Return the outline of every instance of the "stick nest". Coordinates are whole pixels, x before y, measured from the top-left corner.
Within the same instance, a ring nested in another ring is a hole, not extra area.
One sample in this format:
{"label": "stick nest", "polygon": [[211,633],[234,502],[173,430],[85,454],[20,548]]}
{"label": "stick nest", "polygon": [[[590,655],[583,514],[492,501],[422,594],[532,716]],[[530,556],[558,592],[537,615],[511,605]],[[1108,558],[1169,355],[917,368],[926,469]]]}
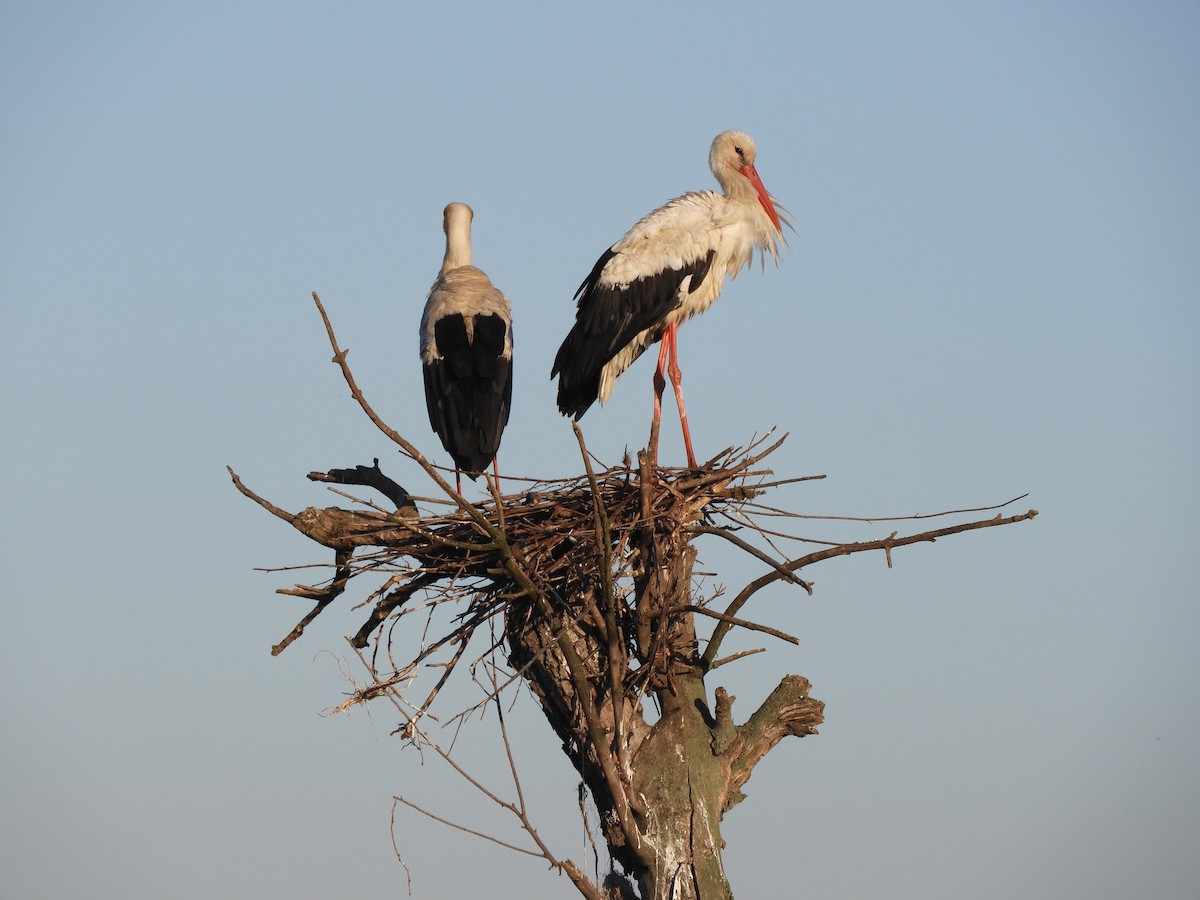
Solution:
{"label": "stick nest", "polygon": [[567,603],[586,585],[619,581],[637,565],[633,548],[650,533],[697,526],[709,532],[714,515],[728,515],[763,491],[762,477],[770,473],[754,465],[778,445],[778,441],[760,453],[730,448],[699,470],[668,470],[623,464],[564,479],[534,482],[526,492],[496,497],[440,515],[420,515],[402,488],[382,484],[378,465],[310,474],[312,480],[373,486],[401,503],[396,511],[310,507],[293,516],[274,507],[247,489],[231,471],[239,490],[290,523],[308,537],[337,551],[334,576],[322,586],[298,585],[280,592],[314,599],[318,605],[272,652],[278,654],[346,587],[349,579],[369,571],[393,573],[383,588],[373,593],[374,608],[350,643],[361,650],[416,593],[425,591],[435,603],[470,596],[468,608],[459,614],[460,626],[444,640],[464,641],[478,625],[496,615],[505,605],[528,595],[532,586],[558,603]]}

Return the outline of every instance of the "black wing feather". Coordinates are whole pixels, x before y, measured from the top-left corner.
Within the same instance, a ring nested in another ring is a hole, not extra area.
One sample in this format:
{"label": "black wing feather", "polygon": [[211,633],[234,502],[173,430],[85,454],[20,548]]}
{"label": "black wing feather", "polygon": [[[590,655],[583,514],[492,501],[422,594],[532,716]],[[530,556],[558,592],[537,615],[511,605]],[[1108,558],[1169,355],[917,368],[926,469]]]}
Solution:
{"label": "black wing feather", "polygon": [[458,467],[473,479],[483,472],[495,457],[510,413],[512,392],[511,359],[504,356],[506,339],[511,340],[508,323],[500,316],[488,314],[474,316],[473,340],[468,339],[466,323],[462,314],[445,315],[433,324],[435,341],[440,358],[424,366],[425,395],[431,425]]}
{"label": "black wing feather", "polygon": [[550,377],[559,376],[558,406],[561,413],[579,419],[597,399],[602,371],[607,363],[639,334],[660,322],[681,303],[678,294],[681,282],[690,275],[689,293],[694,292],[705,279],[714,259],[715,250],[677,269],[667,269],[620,287],[600,284],[600,277],[606,265],[617,254],[611,247],[599,259],[576,293],[577,311],[575,324],[558,350]]}

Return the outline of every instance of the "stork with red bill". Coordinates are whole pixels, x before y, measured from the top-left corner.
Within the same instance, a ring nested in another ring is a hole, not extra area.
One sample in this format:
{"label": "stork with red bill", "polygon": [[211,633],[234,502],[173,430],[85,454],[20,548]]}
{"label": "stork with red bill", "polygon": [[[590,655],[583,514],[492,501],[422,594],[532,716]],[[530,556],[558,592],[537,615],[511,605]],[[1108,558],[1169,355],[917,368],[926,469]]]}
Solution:
{"label": "stork with red bill", "polygon": [[662,393],[668,376],[674,388],[689,466],[697,467],[689,430],[678,362],[677,327],[708,308],[720,294],[727,276],[733,278],[752,261],[755,250],[778,263],[783,219],[757,173],[755,141],[741,131],[726,131],[714,138],[709,155],[710,167],[723,192],[707,191],[683,194],[643,218],[601,256],[576,293],[576,321],[557,352],[550,377],[558,377],[557,405],[562,414],[579,420],[597,399],[603,404],[612,392],[616,380],[651,344],[661,342],[654,378],[654,435],[660,420]]}

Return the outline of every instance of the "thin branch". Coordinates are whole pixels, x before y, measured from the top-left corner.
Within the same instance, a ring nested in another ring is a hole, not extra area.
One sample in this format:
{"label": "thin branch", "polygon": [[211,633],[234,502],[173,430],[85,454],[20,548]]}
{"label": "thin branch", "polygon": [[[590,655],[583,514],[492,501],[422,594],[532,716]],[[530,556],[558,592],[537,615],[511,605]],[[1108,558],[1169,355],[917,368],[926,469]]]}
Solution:
{"label": "thin branch", "polygon": [[[393,817],[396,803],[400,803],[442,824],[523,854],[544,859],[553,867],[565,873],[582,895],[590,900],[604,900],[595,886],[571,859],[559,860],[543,842],[527,815],[502,716],[502,709],[497,699],[497,709],[501,716],[501,730],[518,792],[519,806],[501,799],[464,769],[439,745],[428,738],[420,728],[414,717],[409,716],[395,691],[391,691],[387,694],[406,721],[404,731],[411,739],[419,738],[461,777],[496,805],[517,817],[523,829],[540,848],[537,852],[448,820],[429,811],[401,796],[394,796]],[[374,670],[360,652],[359,661],[374,675]]]}
{"label": "thin branch", "polygon": [[795,645],[799,645],[799,639],[791,635],[773,628],[742,619],[736,618],[726,613],[720,613],[702,606],[690,604],[676,607],[665,611],[664,615],[672,615],[685,612],[700,614],[717,620],[728,628],[736,626],[750,630],[765,633]]}
{"label": "thin branch", "polygon": [[722,517],[727,519],[737,527],[749,528],[766,538],[774,537],[804,543],[828,546],[836,546],[838,542],[795,535],[766,528],[752,518],[740,508],[735,510],[721,510],[718,514]]}
{"label": "thin branch", "polygon": [[565,872],[581,893],[592,900],[602,900],[592,881],[585,876],[571,860],[559,861],[543,841],[528,816],[523,793],[504,718],[503,707],[499,700],[494,667],[490,671],[490,676],[498,719],[506,755],[512,776],[518,799],[518,807],[515,811],[523,828],[542,852],[542,856],[552,865]]}
{"label": "thin branch", "polygon": [[767,482],[756,482],[754,487],[759,490],[764,490],[775,487],[796,483],[818,480],[824,480],[827,476],[823,474],[818,475],[798,476]]}
{"label": "thin branch", "polygon": [[[1037,516],[1038,512],[1032,509],[1023,514],[1006,518],[1000,516],[990,519],[966,523],[899,538],[891,537],[875,541],[842,544],[812,553],[798,559],[782,564],[782,568],[791,573],[804,567],[826,559],[874,550],[885,550],[890,554],[891,549],[919,542],[933,542],[938,538],[967,531],[1010,524],[1030,520]],[[774,569],[748,584],[727,607],[726,614],[732,616],[760,589],[784,577]],[[710,665],[717,653],[724,637],[732,626],[723,622],[717,625],[701,658],[703,665]]]}
{"label": "thin branch", "polygon": [[230,466],[225,466],[237,490],[277,517],[291,524],[295,516],[275,506],[246,487],[242,482],[239,476],[234,472]]}
{"label": "thin branch", "polygon": [[408,892],[411,897],[412,891],[412,877],[411,872],[406,864],[400,851],[396,836],[395,826],[396,824],[396,808],[398,801],[395,797],[390,816],[390,831],[393,848],[398,861],[404,869],[406,874]]}
{"label": "thin branch", "polygon": [[427,712],[441,690],[453,672],[464,653],[469,643],[469,636],[465,636],[459,642],[459,646],[451,659],[445,666],[443,673],[426,699],[421,703],[411,721],[418,722]]}
{"label": "thin branch", "polygon": [[283,640],[271,648],[271,656],[278,656],[294,641],[302,635],[306,627],[337,597],[342,594],[352,574],[349,564],[353,551],[339,550],[335,552],[335,574],[329,586],[323,590],[300,586],[292,589],[282,589],[279,593],[308,597],[316,600],[315,606],[292,630]]}
{"label": "thin branch", "polygon": [[812,584],[800,578],[788,570],[781,564],[762,551],[745,541],[727,529],[704,526],[694,526],[688,529],[688,533],[697,534],[708,534],[721,537],[753,556],[766,563],[778,572],[781,577],[804,588],[808,594],[812,596]]}
{"label": "thin branch", "polygon": [[448,820],[435,814],[408,800],[402,796],[393,796],[394,801],[401,803],[433,820],[450,827],[478,837],[519,853],[539,858],[543,857],[543,853],[515,845],[485,833]]}
{"label": "thin branch", "polygon": [[[744,457],[733,466],[725,469],[705,470],[693,470],[701,473],[693,477],[681,478],[674,484],[681,490],[693,490],[697,488],[725,480],[731,476],[743,475],[753,466],[780,447],[789,436],[786,432],[764,450],[756,455]],[[761,440],[765,441],[766,436]]]}
{"label": "thin branch", "polygon": [[418,591],[431,586],[443,578],[444,574],[440,572],[422,572],[409,580],[400,587],[381,597],[363,625],[351,640],[351,645],[357,649],[362,649],[368,645],[371,633],[383,623],[392,612],[404,604]]}
{"label": "thin branch", "polygon": [[892,521],[911,521],[943,517],[951,515],[990,511],[1002,509],[1029,496],[1028,492],[1001,503],[987,506],[949,510],[928,514],[918,514],[895,516],[879,516],[873,517],[806,514],[791,513],[781,510],[776,510],[793,518],[811,520],[846,521],[873,523]]}
{"label": "thin branch", "polygon": [[714,661],[709,668],[710,672],[722,666],[733,662],[741,658],[759,653],[766,652],[766,648],[755,648],[738,652]]}

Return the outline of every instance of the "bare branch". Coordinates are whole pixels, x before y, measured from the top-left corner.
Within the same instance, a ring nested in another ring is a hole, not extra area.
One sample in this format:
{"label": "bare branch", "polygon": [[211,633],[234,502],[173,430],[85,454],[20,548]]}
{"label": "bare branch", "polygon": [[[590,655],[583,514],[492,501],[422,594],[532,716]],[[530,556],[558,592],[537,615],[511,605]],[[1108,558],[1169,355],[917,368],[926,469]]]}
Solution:
{"label": "bare branch", "polygon": [[[461,777],[497,806],[515,816],[521,827],[534,842],[538,849],[531,850],[442,817],[401,796],[393,796],[393,845],[396,846],[394,827],[395,804],[402,804],[435,821],[525,855],[544,859],[553,867],[566,874],[582,895],[590,900],[604,900],[595,886],[571,860],[559,860],[541,838],[528,816],[503,716],[503,709],[497,696],[495,702],[503,742],[519,800],[516,804],[503,800],[464,769],[439,745],[431,740],[420,730],[417,720],[424,709],[418,711],[417,716],[409,717],[395,691],[390,691],[389,695],[396,707],[406,719],[405,734],[414,739],[418,737]],[[370,672],[374,672],[360,653],[359,658]],[[494,668],[491,677],[495,685]]]}
{"label": "bare branch", "polygon": [[[970,522],[900,538],[892,536],[882,540],[842,544],[812,553],[798,559],[781,564],[781,568],[789,572],[794,572],[809,565],[826,559],[874,550],[885,550],[890,555],[891,549],[919,542],[932,542],[941,537],[977,529],[1000,526],[1030,520],[1037,516],[1037,510],[1030,510],[1023,514],[1006,518],[998,515],[992,519]],[[726,614],[732,616],[759,590],[783,577],[778,570],[773,570],[748,584],[727,607]],[[702,657],[702,662],[707,666],[715,658],[724,637],[732,626],[723,622],[715,628]]]}
{"label": "bare branch", "polygon": [[230,467],[226,467],[237,490],[277,517],[291,523],[293,519],[293,515],[275,506],[246,487],[242,482],[240,478]]}
{"label": "bare branch", "polygon": [[441,817],[429,811],[401,796],[393,796],[394,801],[400,803],[433,820],[450,827],[478,837],[519,853],[539,858],[543,856],[541,852],[524,848],[479,831]]}
{"label": "bare branch", "polygon": [[379,467],[379,459],[375,458],[372,466],[358,465],[353,468],[337,468],[324,472],[310,472],[307,477],[314,481],[359,485],[372,487],[385,495],[396,507],[398,513],[407,518],[416,518],[418,514],[416,506],[408,492],[392,479],[383,474]]}
{"label": "bare branch", "polygon": [[408,892],[411,897],[412,891],[412,877],[411,872],[404,860],[399,848],[396,838],[395,828],[396,820],[395,816],[397,803],[399,802],[397,798],[393,798],[393,804],[390,816],[390,831],[393,849],[396,855],[398,861],[404,869],[406,874]]}
{"label": "bare branch", "polygon": [[710,671],[714,670],[722,666],[733,662],[741,658],[759,653],[766,652],[766,648],[755,648],[738,652],[714,661],[710,667]]}
{"label": "bare branch", "polygon": [[284,639],[271,648],[271,656],[277,656],[303,634],[305,628],[338,596],[343,592],[351,576],[349,564],[352,553],[347,550],[338,550],[335,554],[335,574],[329,586],[323,590],[300,586],[279,591],[281,593],[308,597],[316,600],[316,605],[293,629]]}
{"label": "bare branch", "polygon": [[765,633],[795,645],[799,645],[799,639],[784,632],[746,620],[736,618],[726,613],[720,613],[703,606],[695,605],[685,605],[668,610],[665,614],[672,615],[683,613],[694,613],[715,619],[729,627],[739,627],[749,630]]}
{"label": "bare branch", "polygon": [[808,594],[812,596],[812,584],[801,579],[765,553],[742,539],[726,528],[718,528],[707,526],[694,526],[686,531],[692,534],[708,534],[721,537],[753,556],[768,564],[779,573],[781,577],[804,588]]}
{"label": "bare branch", "polygon": [[979,507],[949,510],[928,514],[917,514],[897,516],[879,516],[875,517],[799,514],[787,514],[795,518],[813,520],[854,521],[872,523],[888,521],[909,521],[943,517],[951,515],[991,511],[1004,508],[1029,496],[1028,492],[998,504]]}

